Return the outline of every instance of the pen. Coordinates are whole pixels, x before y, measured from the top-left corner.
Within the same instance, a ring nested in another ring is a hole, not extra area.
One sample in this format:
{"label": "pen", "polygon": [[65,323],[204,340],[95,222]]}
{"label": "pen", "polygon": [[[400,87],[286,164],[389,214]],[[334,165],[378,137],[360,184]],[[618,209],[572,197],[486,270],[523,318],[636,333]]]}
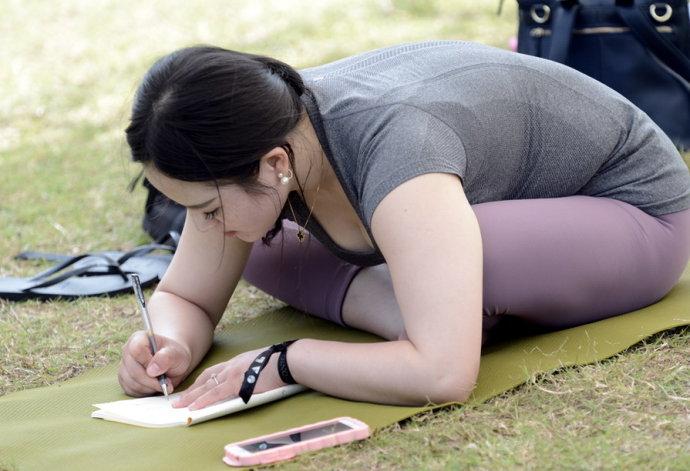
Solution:
{"label": "pen", "polygon": [[[144,322],[147,335],[152,352],[154,356],[158,350],[151,322],[146,306],[144,295],[141,286],[138,274],[130,274],[132,284],[141,313]],[[160,385],[165,396],[168,397],[167,378],[165,374],[161,374],[157,378]]]}

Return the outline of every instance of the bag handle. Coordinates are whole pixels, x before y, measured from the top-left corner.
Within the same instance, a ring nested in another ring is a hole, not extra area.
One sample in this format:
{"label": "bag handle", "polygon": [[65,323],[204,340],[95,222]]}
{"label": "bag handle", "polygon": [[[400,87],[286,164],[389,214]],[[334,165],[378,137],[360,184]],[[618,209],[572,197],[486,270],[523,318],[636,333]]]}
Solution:
{"label": "bag handle", "polygon": [[564,63],[567,57],[575,21],[580,6],[578,0],[560,0],[560,7],[556,9],[552,25],[551,43],[548,58],[549,59],[557,62]]}
{"label": "bag handle", "polygon": [[[644,46],[661,60],[665,64],[684,79],[690,83],[690,61],[678,47],[658,32],[650,20],[635,4],[634,0],[616,0],[616,10],[618,14]],[[576,16],[580,6],[578,0],[560,0],[560,6],[556,9],[552,26],[552,38],[549,53],[547,58],[559,62],[564,63],[567,57]]]}
{"label": "bag handle", "polygon": [[653,24],[646,15],[642,13],[633,0],[616,0],[617,11],[622,20],[628,25],[633,33],[649,51],[653,53],[664,63],[675,72],[690,83],[690,61],[678,47],[658,32]]}

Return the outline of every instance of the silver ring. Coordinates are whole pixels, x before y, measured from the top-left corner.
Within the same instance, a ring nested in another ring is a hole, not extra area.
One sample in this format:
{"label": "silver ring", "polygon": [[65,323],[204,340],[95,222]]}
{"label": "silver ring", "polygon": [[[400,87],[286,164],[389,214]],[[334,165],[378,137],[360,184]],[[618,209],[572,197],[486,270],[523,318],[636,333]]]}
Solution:
{"label": "silver ring", "polygon": [[[548,5],[540,4],[534,4],[530,9],[530,15],[533,21],[538,24],[542,24],[546,23],[549,19],[551,10]],[[539,11],[541,12],[541,17],[538,12]]]}
{"label": "silver ring", "polygon": [[[672,17],[673,10],[670,4],[664,3],[655,3],[651,4],[649,8],[650,14],[655,21],[662,23],[666,22]],[[659,14],[656,10],[662,8],[664,8],[664,14]]]}
{"label": "silver ring", "polygon": [[212,373],[211,378],[215,383],[217,387],[219,384],[219,380],[218,382],[217,375]]}

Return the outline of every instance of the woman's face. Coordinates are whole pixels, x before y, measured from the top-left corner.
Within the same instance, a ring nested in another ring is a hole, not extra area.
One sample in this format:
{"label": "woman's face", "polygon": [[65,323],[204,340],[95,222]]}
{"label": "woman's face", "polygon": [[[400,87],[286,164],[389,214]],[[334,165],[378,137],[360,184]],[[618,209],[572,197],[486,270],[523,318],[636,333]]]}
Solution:
{"label": "woman's face", "polygon": [[235,237],[250,243],[261,239],[274,226],[288,192],[278,184],[271,184],[259,178],[259,182],[275,187],[276,193],[268,189],[266,194],[249,194],[236,184],[225,185],[218,188],[211,182],[188,182],[168,177],[150,165],[145,168],[144,174],[151,184],[169,198],[187,208],[187,218],[191,220],[200,231],[214,230],[223,232],[228,237]]}

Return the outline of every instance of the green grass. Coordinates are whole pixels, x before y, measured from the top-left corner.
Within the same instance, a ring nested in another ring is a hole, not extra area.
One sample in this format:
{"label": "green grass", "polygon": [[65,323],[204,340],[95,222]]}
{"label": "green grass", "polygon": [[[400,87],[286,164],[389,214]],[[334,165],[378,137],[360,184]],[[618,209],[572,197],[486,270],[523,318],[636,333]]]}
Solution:
{"label": "green grass", "polygon": [[[502,17],[495,17],[495,2],[386,0],[297,2],[293,0],[248,2],[242,1],[147,2],[91,0],[54,2],[0,0],[0,65],[0,277],[35,273],[39,264],[13,261],[12,255],[27,249],[75,253],[99,249],[127,249],[148,240],[139,227],[145,193],[128,194],[125,187],[138,168],[129,163],[123,133],[132,96],[139,79],[154,59],[176,48],[201,43],[272,55],[301,68],[394,43],[436,38],[467,39],[504,47],[516,28],[514,1],[507,1]],[[365,442],[304,457],[287,468],[481,469],[523,468],[566,469],[690,469],[690,331],[678,329],[649,340],[608,361],[536,377],[524,385],[478,406],[454,408],[419,416],[386,429]],[[139,322],[129,297],[47,303],[0,303],[0,394],[60,382],[88,368],[117,361],[123,343]],[[242,281],[219,328],[283,305]]]}

